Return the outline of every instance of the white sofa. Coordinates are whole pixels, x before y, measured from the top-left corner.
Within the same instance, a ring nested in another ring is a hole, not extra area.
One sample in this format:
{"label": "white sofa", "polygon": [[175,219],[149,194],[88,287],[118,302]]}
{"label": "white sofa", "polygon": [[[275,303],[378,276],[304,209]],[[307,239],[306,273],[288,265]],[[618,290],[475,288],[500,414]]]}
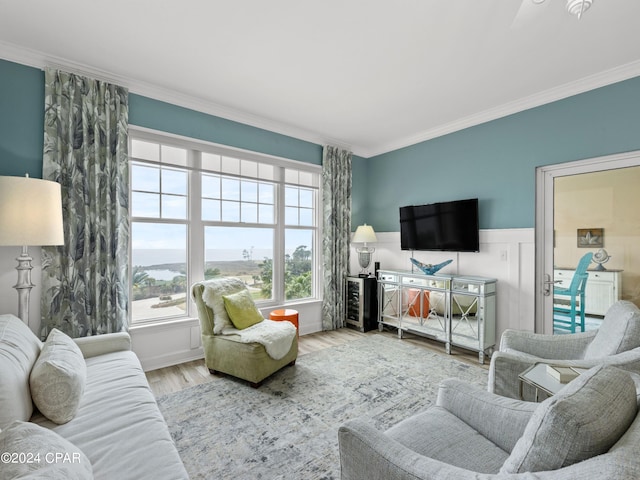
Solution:
{"label": "white sofa", "polygon": [[[0,451],[31,453],[31,458],[14,454],[13,461],[0,463],[0,478],[21,478],[20,474],[36,474],[37,478],[75,478],[155,480],[168,479],[189,479],[136,355],[130,349],[130,337],[126,332],[74,339],[86,364],[86,376],[83,369],[79,378],[84,384],[75,413],[71,419],[61,424],[55,423],[36,410],[32,402],[29,377],[44,345],[25,324],[13,315],[0,315],[0,447]],[[30,444],[39,434],[43,436],[39,446]]]}

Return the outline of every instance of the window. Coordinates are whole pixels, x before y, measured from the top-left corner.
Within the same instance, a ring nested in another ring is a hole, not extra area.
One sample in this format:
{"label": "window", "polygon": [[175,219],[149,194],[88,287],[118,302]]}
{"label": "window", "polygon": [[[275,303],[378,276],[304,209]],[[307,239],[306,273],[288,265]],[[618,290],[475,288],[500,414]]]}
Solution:
{"label": "window", "polygon": [[130,131],[131,213],[131,314],[133,323],[194,316],[196,312],[189,312],[188,287],[197,281],[222,276],[236,276],[243,280],[259,305],[268,306],[318,297],[319,188],[321,167],[187,140],[170,138],[144,132]]}

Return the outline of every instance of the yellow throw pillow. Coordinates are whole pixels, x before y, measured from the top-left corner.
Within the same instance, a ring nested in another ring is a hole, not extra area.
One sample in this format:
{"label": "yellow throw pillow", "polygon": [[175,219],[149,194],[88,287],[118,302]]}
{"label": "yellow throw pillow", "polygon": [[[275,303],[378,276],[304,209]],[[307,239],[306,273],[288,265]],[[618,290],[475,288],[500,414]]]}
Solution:
{"label": "yellow throw pillow", "polygon": [[256,307],[253,299],[249,291],[245,289],[239,292],[232,294],[223,296],[224,306],[231,321],[236,328],[240,330],[247,328],[264,320],[263,316]]}

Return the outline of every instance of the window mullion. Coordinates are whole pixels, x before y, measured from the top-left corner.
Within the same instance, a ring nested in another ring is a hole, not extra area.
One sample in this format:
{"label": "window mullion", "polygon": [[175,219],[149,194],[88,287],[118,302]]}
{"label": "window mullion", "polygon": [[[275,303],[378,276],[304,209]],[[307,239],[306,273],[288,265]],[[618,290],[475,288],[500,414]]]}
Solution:
{"label": "window mullion", "polygon": [[204,279],[205,263],[205,257],[204,224],[202,218],[202,195],[201,154],[199,151],[189,150],[189,163],[193,168],[189,174],[189,215],[188,250],[187,254],[189,275],[188,280],[188,287],[196,282]]}
{"label": "window mullion", "polygon": [[284,168],[276,168],[276,222],[274,236],[273,282],[273,299],[279,303],[283,303],[285,294],[284,289],[284,276],[285,240],[284,222],[285,214],[285,201],[284,176]]}
{"label": "window mullion", "polygon": [[323,238],[322,234],[323,228],[323,215],[320,213],[323,212],[322,203],[322,187],[320,181],[320,185],[316,190],[313,203],[315,211],[314,218],[314,251],[312,283],[312,294],[314,298],[323,299],[323,278],[324,274],[323,263]]}

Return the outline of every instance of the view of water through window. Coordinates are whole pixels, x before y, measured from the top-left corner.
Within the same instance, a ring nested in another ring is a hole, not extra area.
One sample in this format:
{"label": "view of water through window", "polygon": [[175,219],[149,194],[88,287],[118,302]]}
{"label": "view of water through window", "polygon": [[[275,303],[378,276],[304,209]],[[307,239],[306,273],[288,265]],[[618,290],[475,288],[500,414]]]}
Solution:
{"label": "view of water through window", "polygon": [[[134,248],[132,252],[133,278],[133,290],[132,313],[134,319],[151,319],[184,314],[186,307],[187,286],[186,282],[187,274],[186,250],[163,248]],[[248,244],[243,247],[233,248],[205,249],[204,279],[226,276],[233,276],[242,279],[256,300],[272,299],[272,271],[273,253],[272,248],[259,248]],[[287,230],[287,247],[285,251],[285,296],[287,300],[310,297],[312,289],[312,231]],[[250,240],[252,236],[249,232],[238,232],[237,245],[244,245],[240,239]],[[229,233],[214,231],[216,227],[211,227],[210,238],[216,238],[215,233]],[[262,232],[262,236],[270,236]],[[291,243],[294,247],[288,247]]]}

